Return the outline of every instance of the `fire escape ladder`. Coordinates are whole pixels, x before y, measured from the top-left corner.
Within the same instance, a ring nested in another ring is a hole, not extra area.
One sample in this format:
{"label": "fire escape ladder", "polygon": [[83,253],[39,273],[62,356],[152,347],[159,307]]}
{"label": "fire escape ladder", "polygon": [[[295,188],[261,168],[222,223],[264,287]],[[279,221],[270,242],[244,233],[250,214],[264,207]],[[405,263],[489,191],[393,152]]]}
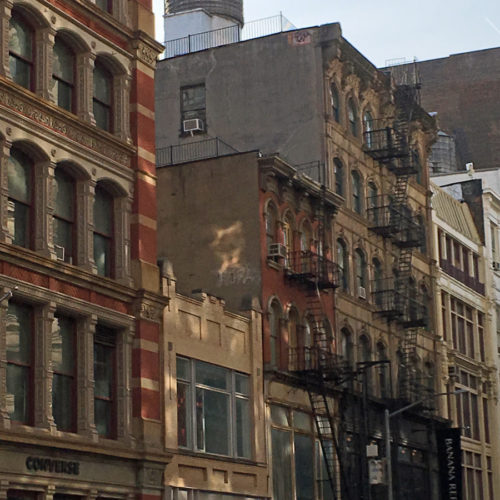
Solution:
{"label": "fire escape ladder", "polygon": [[[328,478],[335,500],[340,499],[341,493],[340,479],[346,484],[344,472],[340,455],[339,443],[336,435],[334,422],[331,411],[328,404],[325,391],[319,392],[308,391],[312,411],[316,426],[317,433],[319,437],[327,472]],[[350,500],[349,494],[347,499]]]}
{"label": "fire escape ladder", "polygon": [[418,328],[409,328],[404,331],[400,346],[400,350],[401,354],[400,361],[398,381],[399,394],[400,398],[408,401],[412,401],[413,381],[414,376],[413,371],[413,366],[417,349]]}

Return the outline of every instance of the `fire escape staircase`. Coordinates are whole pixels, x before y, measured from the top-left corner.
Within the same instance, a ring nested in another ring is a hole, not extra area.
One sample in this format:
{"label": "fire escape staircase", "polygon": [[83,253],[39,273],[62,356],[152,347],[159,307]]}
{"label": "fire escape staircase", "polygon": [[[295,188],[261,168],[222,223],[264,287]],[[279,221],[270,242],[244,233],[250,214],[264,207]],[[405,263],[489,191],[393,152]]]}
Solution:
{"label": "fire escape staircase", "polygon": [[416,355],[417,342],[419,327],[425,326],[427,309],[411,279],[413,249],[421,245],[424,234],[408,206],[408,185],[409,177],[418,172],[418,157],[409,145],[408,118],[402,117],[385,126],[375,124],[372,130],[365,132],[365,148],[367,153],[386,167],[397,177],[392,193],[382,195],[368,201],[368,217],[370,221],[370,229],[386,238],[390,238],[399,251],[395,275],[387,279],[374,283],[374,303],[379,313],[390,321],[394,320],[401,324],[403,330],[400,345],[398,386],[400,397],[410,399],[413,380],[412,366]]}

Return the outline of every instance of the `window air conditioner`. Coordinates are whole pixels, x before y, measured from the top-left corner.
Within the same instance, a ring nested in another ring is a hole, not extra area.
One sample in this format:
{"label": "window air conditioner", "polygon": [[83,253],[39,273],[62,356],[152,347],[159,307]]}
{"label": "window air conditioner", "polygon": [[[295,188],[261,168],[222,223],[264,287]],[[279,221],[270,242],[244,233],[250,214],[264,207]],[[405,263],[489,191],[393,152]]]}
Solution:
{"label": "window air conditioner", "polygon": [[283,244],[279,243],[274,243],[269,245],[268,252],[268,257],[270,258],[279,257],[286,258],[287,256],[287,252],[286,248]]}
{"label": "window air conditioner", "polygon": [[448,366],[448,376],[451,378],[457,377],[458,376],[458,372],[457,368],[455,364],[451,364],[449,365]]}
{"label": "window air conditioner", "polygon": [[55,244],[54,247],[56,255],[57,260],[62,261],[66,260],[65,259],[65,247]]}
{"label": "window air conditioner", "polygon": [[363,287],[359,287],[358,290],[358,297],[364,299],[366,299],[366,289]]}
{"label": "window air conditioner", "polygon": [[204,129],[204,125],[203,120],[196,118],[197,119],[192,119],[184,120],[183,123],[183,131],[186,132],[203,131]]}
{"label": "window air conditioner", "polygon": [[493,270],[500,271],[500,262],[493,261],[492,264],[492,266]]}

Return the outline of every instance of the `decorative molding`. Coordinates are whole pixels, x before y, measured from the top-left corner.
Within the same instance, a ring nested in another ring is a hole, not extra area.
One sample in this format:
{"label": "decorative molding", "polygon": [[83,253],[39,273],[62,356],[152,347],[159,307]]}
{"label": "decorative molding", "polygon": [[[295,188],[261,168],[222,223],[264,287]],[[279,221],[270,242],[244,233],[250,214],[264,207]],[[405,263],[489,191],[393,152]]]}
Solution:
{"label": "decorative molding", "polygon": [[122,165],[129,167],[131,166],[131,161],[132,153],[126,153],[113,146],[109,141],[102,140],[97,134],[93,136],[80,130],[66,121],[47,112],[40,106],[35,105],[20,97],[14,95],[9,91],[0,88],[0,105],[8,108],[32,120],[37,123],[78,143]]}
{"label": "decorative molding", "polygon": [[157,59],[158,55],[158,52],[145,44],[143,42],[139,41],[136,48],[136,54],[138,59],[153,68],[157,67],[156,66]]}
{"label": "decorative molding", "polygon": [[145,463],[140,465],[140,468],[138,476],[138,486],[142,488],[146,488],[163,489],[163,481],[164,465],[162,464]]}

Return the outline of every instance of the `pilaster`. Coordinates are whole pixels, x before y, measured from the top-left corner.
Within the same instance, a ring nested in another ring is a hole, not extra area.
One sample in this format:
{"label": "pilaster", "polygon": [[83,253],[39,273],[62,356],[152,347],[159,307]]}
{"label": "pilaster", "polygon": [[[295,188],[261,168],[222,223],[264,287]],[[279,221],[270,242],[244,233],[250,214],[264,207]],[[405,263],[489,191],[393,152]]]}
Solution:
{"label": "pilaster", "polygon": [[2,147],[0,151],[0,241],[6,243],[12,243],[12,234],[9,228],[9,205],[8,198],[9,194],[8,185],[8,171],[11,143],[7,141],[3,141]]}
{"label": "pilaster", "polygon": [[[7,385],[6,381],[7,377],[7,356],[6,335],[0,335],[0,429],[6,429],[10,428],[10,417],[8,412],[6,394],[7,396]],[[0,302],[0,324],[6,325],[8,305],[7,299]],[[1,296],[3,296],[8,292],[7,288],[1,287],[0,292]]]}
{"label": "pilaster", "polygon": [[96,55],[91,53],[81,53],[77,55],[76,61],[78,78],[76,82],[77,108],[77,113],[79,118],[94,125],[95,125],[95,120],[93,112],[93,74]]}
{"label": "pilaster", "polygon": [[11,12],[13,5],[13,0],[0,0],[0,75],[3,76],[10,77],[9,56],[9,24],[11,16]]}
{"label": "pilaster", "polygon": [[49,161],[38,163],[34,170],[35,197],[34,208],[35,227],[34,250],[48,257],[55,258],[53,239],[53,220],[55,204],[55,184],[54,175],[56,163]]}
{"label": "pilaster", "polygon": [[36,31],[35,40],[35,59],[36,63],[35,70],[35,90],[36,94],[48,100],[53,100],[50,88],[52,81],[53,49],[55,38],[55,30],[52,28],[47,28]]}

